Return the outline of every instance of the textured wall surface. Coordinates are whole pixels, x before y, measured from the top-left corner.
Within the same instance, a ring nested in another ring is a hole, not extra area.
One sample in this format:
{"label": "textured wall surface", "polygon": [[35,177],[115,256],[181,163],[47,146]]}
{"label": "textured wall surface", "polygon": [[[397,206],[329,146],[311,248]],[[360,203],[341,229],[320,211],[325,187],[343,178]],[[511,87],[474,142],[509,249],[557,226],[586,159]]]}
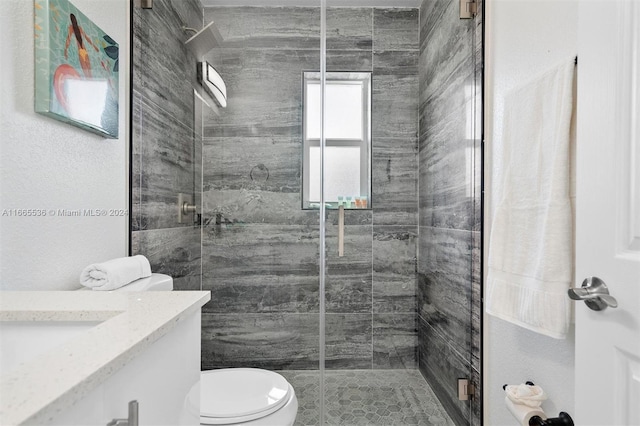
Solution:
{"label": "textured wall surface", "polygon": [[[74,0],[74,5],[119,43],[119,67],[120,77],[119,100],[119,139],[107,139],[34,112],[33,17],[34,2],[21,0],[1,0],[0,5],[0,26],[4,35],[0,41],[3,53],[0,70],[1,136],[0,141],[0,211],[15,209],[73,210],[80,209],[107,209],[126,210],[128,206],[127,178],[128,174],[127,112],[129,103],[127,80],[129,69],[129,2],[125,0]],[[61,216],[48,213],[46,217],[0,216],[0,290],[65,290],[78,288],[80,271],[89,264],[127,255],[128,227],[126,216]]]}
{"label": "textured wall surface", "polygon": [[[502,175],[504,168],[502,131],[503,101],[505,94],[562,61],[575,55],[577,51],[577,35],[578,19],[575,12],[578,2],[553,2],[492,0],[487,3],[487,77],[486,152],[487,164],[485,168],[488,192],[485,213],[486,238],[489,238],[492,213],[500,197]],[[559,340],[538,334],[493,317],[487,315],[485,323],[485,379],[486,385],[485,424],[501,426],[513,425],[514,420],[504,405],[501,386],[505,383],[520,383],[531,380],[545,389],[549,398],[543,405],[545,412],[556,414],[561,410],[571,414],[574,406],[573,388],[574,378],[574,339],[573,328],[566,340]],[[526,20],[513,20],[512,16],[527,16]]]}
{"label": "textured wall surface", "polygon": [[[203,318],[203,367],[246,366],[313,369],[318,367],[318,256],[319,238],[318,211],[301,210],[302,71],[320,70],[320,16],[318,8],[225,7],[205,9],[205,21],[215,20],[226,43],[206,56],[225,79],[229,97],[228,108],[204,123],[203,289],[212,291],[212,302],[205,307]],[[327,12],[327,66],[329,71],[373,71],[372,151],[373,210],[346,212],[345,257],[337,257],[337,218],[335,212],[328,212],[327,239],[327,368],[415,368],[416,329],[415,318],[415,264],[417,227],[418,9],[329,8]]]}
{"label": "textured wall surface", "polygon": [[481,398],[480,367],[480,232],[481,226],[480,203],[480,173],[482,54],[482,13],[473,20],[459,20],[459,2],[451,0],[423,0],[420,11],[420,61],[419,210],[418,275],[418,296],[419,367],[456,424],[480,424],[480,398],[471,403],[459,401],[457,395],[457,377],[470,377],[478,388],[477,397]]}
{"label": "textured wall surface", "polygon": [[155,0],[153,9],[134,8],[133,19],[134,53],[133,57],[132,166],[132,254],[143,254],[149,258],[153,271],[173,276],[175,290],[199,290],[201,285],[201,243],[200,226],[192,223],[178,224],[178,192],[190,194],[199,198],[201,194],[201,179],[200,175],[202,148],[201,122],[195,120],[202,115],[194,98],[196,83],[196,59],[183,45],[189,34],[182,30],[183,24],[196,29],[202,26],[202,8],[198,0]]}

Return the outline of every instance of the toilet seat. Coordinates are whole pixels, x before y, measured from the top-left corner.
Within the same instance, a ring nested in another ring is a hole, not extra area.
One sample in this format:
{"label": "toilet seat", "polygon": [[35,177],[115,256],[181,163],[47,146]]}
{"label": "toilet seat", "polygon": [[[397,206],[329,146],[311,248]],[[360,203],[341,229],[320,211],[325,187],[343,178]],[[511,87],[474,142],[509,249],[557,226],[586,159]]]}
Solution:
{"label": "toilet seat", "polygon": [[248,368],[232,368],[201,372],[200,393],[200,401],[195,400],[198,394],[192,390],[189,395],[189,404],[193,407],[200,405],[200,423],[212,425],[230,424],[247,422],[265,417],[277,411],[287,404],[295,394],[294,390],[284,377],[272,371]]}

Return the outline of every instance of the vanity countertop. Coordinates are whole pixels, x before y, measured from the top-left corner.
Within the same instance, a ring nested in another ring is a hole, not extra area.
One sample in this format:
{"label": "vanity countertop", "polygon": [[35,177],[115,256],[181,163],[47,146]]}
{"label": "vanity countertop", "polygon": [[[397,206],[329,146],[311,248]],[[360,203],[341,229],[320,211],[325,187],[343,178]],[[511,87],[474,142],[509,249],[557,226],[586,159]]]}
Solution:
{"label": "vanity countertop", "polygon": [[63,291],[51,292],[0,292],[0,321],[38,322],[73,321],[101,322],[58,347],[18,366],[0,377],[0,425],[33,424],[41,423],[70,407],[157,340],[173,329],[178,322],[196,312],[210,300],[210,293],[202,291],[179,292],[175,291],[135,292]]}

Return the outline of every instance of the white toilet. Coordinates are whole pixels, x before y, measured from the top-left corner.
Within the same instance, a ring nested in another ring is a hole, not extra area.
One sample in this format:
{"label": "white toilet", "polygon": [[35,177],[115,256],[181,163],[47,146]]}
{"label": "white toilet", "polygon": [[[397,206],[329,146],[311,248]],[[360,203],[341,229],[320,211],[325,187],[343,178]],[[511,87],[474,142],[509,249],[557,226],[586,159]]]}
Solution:
{"label": "white toilet", "polygon": [[[293,388],[284,377],[273,371],[251,368],[230,368],[201,372],[200,393],[197,384],[190,391],[186,402],[188,407],[194,411],[200,406],[200,425],[292,426],[296,418],[298,407],[298,402]],[[115,291],[173,291],[173,278],[167,275],[154,273],[149,277],[138,280]],[[198,393],[201,399],[198,405]]]}
{"label": "white toilet", "polygon": [[[209,425],[292,426],[295,420],[298,408],[298,402],[293,388],[282,375],[267,370],[248,368],[231,368],[225,369],[205,371],[201,372],[200,391],[200,425]],[[189,393],[187,404],[194,406],[197,402],[197,386],[193,387]]]}

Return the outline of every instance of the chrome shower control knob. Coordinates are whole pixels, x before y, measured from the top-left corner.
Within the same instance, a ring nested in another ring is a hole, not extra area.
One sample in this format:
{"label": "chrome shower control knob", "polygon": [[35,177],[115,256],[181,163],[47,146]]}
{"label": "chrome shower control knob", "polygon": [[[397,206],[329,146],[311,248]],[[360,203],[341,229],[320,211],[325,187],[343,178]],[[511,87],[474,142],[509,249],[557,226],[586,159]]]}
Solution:
{"label": "chrome shower control knob", "polygon": [[182,213],[185,214],[191,214],[196,212],[197,210],[196,206],[188,203],[189,202],[184,202],[182,205]]}
{"label": "chrome shower control knob", "polygon": [[609,294],[609,290],[604,281],[597,277],[588,277],[583,282],[581,288],[570,288],[567,293],[572,300],[583,300],[588,307],[593,310],[598,311],[604,310],[608,307],[615,308],[618,306],[617,300]]}

